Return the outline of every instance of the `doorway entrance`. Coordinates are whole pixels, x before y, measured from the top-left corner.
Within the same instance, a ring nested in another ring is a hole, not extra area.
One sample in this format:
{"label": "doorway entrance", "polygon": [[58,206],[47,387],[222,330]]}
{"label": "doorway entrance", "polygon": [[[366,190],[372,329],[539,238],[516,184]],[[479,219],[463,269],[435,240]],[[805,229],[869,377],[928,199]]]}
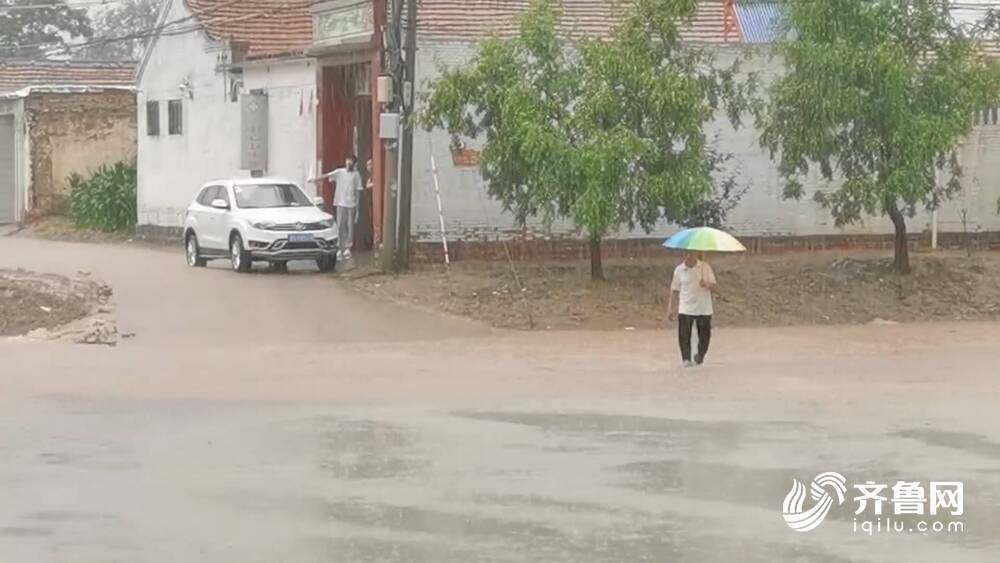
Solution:
{"label": "doorway entrance", "polygon": [[[365,164],[372,156],[372,103],[370,63],[357,63],[344,65],[324,66],[321,72],[321,119],[318,141],[320,145],[318,152],[324,173],[343,165],[346,158],[352,154],[358,157],[357,167],[365,186],[370,179]],[[372,249],[374,240],[371,191],[365,189],[358,199],[357,218],[355,226],[354,249],[361,251]],[[331,212],[335,186],[326,180],[320,187],[320,194]]]}

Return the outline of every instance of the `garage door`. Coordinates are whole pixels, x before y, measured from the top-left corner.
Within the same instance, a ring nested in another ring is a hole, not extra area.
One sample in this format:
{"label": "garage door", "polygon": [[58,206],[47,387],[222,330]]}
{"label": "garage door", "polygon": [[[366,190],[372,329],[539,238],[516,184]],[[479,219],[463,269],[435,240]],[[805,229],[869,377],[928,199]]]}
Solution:
{"label": "garage door", "polygon": [[15,157],[14,124],[13,116],[0,116],[0,224],[15,222]]}

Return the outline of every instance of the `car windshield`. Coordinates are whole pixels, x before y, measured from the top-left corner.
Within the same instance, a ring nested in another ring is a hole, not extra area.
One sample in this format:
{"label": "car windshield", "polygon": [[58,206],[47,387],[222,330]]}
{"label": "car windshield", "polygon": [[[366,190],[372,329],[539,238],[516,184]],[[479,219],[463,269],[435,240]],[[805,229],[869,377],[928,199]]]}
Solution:
{"label": "car windshield", "polygon": [[264,208],[293,207],[311,206],[312,204],[308,197],[296,186],[291,184],[260,184],[258,185],[243,185],[235,186],[234,190],[238,207],[247,209]]}

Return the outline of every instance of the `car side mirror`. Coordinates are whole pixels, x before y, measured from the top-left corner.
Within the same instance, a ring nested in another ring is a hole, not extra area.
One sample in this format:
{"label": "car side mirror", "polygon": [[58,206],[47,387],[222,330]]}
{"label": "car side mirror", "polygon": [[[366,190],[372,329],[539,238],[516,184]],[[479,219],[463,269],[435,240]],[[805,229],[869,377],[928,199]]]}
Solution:
{"label": "car side mirror", "polygon": [[211,202],[211,207],[218,209],[224,209],[229,210],[229,204],[225,200],[221,199],[216,199]]}
{"label": "car side mirror", "polygon": [[313,203],[318,207],[322,206],[326,203],[322,196],[316,196],[312,198]]}

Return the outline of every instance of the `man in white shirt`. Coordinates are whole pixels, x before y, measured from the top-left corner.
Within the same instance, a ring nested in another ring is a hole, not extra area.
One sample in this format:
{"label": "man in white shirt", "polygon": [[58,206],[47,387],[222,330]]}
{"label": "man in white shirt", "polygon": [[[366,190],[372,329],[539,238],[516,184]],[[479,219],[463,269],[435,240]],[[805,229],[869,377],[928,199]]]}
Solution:
{"label": "man in white shirt", "polygon": [[[679,340],[682,358],[685,368],[702,364],[708,351],[711,335],[711,322],[713,313],[712,290],[717,284],[711,265],[701,260],[701,253],[685,252],[684,260],[674,271],[671,286],[671,295],[668,313],[671,322],[676,318],[679,322]],[[692,361],[691,348],[692,326],[697,325],[698,341],[698,350]]]}
{"label": "man in white shirt", "polygon": [[357,158],[353,155],[346,158],[344,167],[336,169],[311,180],[313,182],[329,177],[335,184],[335,191],[333,201],[335,209],[335,216],[338,227],[339,248],[337,256],[343,259],[350,259],[353,245],[355,215],[358,199],[358,195],[364,188],[361,176],[356,169]]}

